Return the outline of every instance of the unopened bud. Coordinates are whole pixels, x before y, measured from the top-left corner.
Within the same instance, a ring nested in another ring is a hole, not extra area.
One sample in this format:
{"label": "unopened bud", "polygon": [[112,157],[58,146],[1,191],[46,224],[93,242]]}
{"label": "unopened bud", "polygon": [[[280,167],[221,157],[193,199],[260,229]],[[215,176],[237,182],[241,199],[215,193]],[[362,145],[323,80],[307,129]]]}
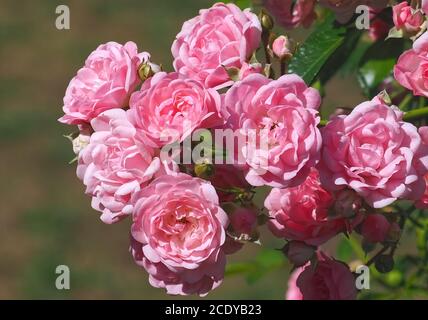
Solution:
{"label": "unopened bud", "polygon": [[386,90],[384,90],[380,92],[377,96],[380,100],[384,102],[385,104],[390,105],[392,104],[391,98],[390,97]]}
{"label": "unopened bud", "polygon": [[79,134],[79,136],[75,138],[72,142],[73,147],[73,151],[76,155],[80,153],[81,149],[82,150],[89,144],[90,140],[90,135],[83,134]]}
{"label": "unopened bud", "polygon": [[375,266],[378,272],[383,273],[387,273],[393,270],[394,266],[394,261],[392,256],[390,255],[381,255],[375,259]]}
{"label": "unopened bud", "polygon": [[211,177],[215,174],[215,168],[213,164],[206,162],[208,163],[205,163],[195,164],[194,171],[196,175],[200,178],[205,179],[207,179]]}
{"label": "unopened bud", "polygon": [[250,235],[253,239],[255,234],[255,229],[257,225],[257,213],[253,210],[249,208],[239,208],[235,210],[230,217],[231,226],[232,226],[235,233],[241,235],[239,234],[243,234]]}
{"label": "unopened bud", "polygon": [[272,30],[274,26],[274,22],[272,17],[264,10],[263,9],[260,13],[259,18],[260,21],[263,29],[263,31],[268,31]]}
{"label": "unopened bud", "polygon": [[145,62],[140,65],[138,70],[138,74],[141,80],[144,81],[151,77],[162,70],[161,66],[158,65],[150,62]]}
{"label": "unopened bud", "polygon": [[272,50],[275,56],[282,61],[286,61],[290,60],[293,56],[296,50],[296,46],[294,41],[286,36],[282,35],[281,35],[274,40],[272,44]]}
{"label": "unopened bud", "polygon": [[313,258],[316,250],[316,248],[307,244],[303,242],[297,241],[291,241],[286,244],[282,250],[283,252],[295,267],[299,267],[305,265],[309,260]]}

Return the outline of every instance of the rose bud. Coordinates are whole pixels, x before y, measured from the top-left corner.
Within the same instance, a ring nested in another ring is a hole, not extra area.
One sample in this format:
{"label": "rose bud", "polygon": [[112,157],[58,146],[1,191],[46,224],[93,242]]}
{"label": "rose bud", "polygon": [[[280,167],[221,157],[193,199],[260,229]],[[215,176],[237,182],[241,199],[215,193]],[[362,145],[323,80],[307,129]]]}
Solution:
{"label": "rose bud", "polygon": [[142,81],[144,81],[151,77],[157,73],[162,71],[162,67],[149,61],[147,61],[139,66],[138,73],[139,76]]}
{"label": "rose bud", "polygon": [[282,250],[287,257],[290,261],[295,267],[299,267],[305,265],[314,255],[316,251],[316,247],[308,245],[303,242],[299,241],[291,241],[286,244]]}
{"label": "rose bud", "polygon": [[412,36],[418,34],[421,30],[422,25],[424,22],[424,16],[421,10],[416,10],[409,6],[407,2],[403,1],[393,7],[393,19],[396,30],[402,31],[406,34]]}
{"label": "rose bud", "polygon": [[254,231],[257,225],[257,216],[256,212],[248,208],[238,208],[230,217],[230,222],[236,234],[244,234],[251,235]]}
{"label": "rose bud", "polygon": [[295,53],[296,47],[295,43],[289,38],[287,36],[281,35],[274,40],[272,44],[272,50],[275,56],[282,61],[286,61],[292,58],[293,54]]}
{"label": "rose bud", "polygon": [[391,225],[387,218],[381,214],[369,214],[365,219],[362,224],[361,232],[364,239],[370,242],[374,243],[379,242],[383,242],[386,238],[390,229]]}

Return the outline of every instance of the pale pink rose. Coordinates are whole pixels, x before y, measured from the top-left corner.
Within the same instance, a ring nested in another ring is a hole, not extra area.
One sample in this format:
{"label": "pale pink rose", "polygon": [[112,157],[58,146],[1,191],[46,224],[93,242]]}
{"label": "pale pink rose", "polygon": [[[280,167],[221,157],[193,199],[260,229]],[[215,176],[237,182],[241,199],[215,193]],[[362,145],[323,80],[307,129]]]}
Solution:
{"label": "pale pink rose", "polygon": [[401,85],[410,90],[412,90],[414,95],[428,97],[428,32],[426,32],[413,43],[413,48],[404,52],[399,58],[394,68],[394,74],[395,78]]}
{"label": "pale pink rose", "polygon": [[335,12],[337,21],[341,23],[345,23],[349,21],[356,12],[357,7],[360,5],[364,5],[378,9],[381,9],[387,6],[389,0],[320,0],[319,3],[323,6],[332,10]]}
{"label": "pale pink rose", "polygon": [[428,162],[426,148],[415,126],[402,120],[403,113],[395,106],[389,107],[380,97],[376,97],[371,101],[364,102],[356,107],[348,116],[338,116],[332,119],[322,131],[323,139],[322,159],[320,166],[321,181],[326,189],[332,191],[349,188],[355,190],[370,205],[375,208],[383,208],[398,199],[416,199],[421,196],[425,186],[424,176],[427,171]]}
{"label": "pale pink rose", "polygon": [[60,122],[74,125],[88,123],[99,114],[104,111],[115,108],[121,108],[127,106],[129,97],[136,87],[140,80],[138,76],[138,68],[141,63],[149,60],[150,56],[148,53],[138,53],[136,44],[133,42],[128,42],[123,46],[115,42],[109,42],[99,46],[96,50],[92,52],[85,62],[85,66],[79,70],[77,74],[71,81],[66,91],[63,108],[65,115],[59,119]]}
{"label": "pale pink rose", "polygon": [[[428,175],[427,173],[424,177],[426,184],[425,190],[422,196],[417,200],[415,204],[417,208],[419,208],[423,209],[428,208]],[[424,144],[428,146],[428,126],[423,126],[418,129],[418,131],[421,137]]]}
{"label": "pale pink rose", "polygon": [[422,0],[422,3],[421,8],[425,14],[428,14],[428,0]]}
{"label": "pale pink rose", "polygon": [[425,177],[426,187],[422,196],[416,201],[415,205],[417,208],[424,209],[428,208],[428,173]]}
{"label": "pale pink rose", "polygon": [[361,233],[364,239],[372,243],[383,242],[386,238],[391,227],[391,224],[385,216],[381,214],[368,214],[362,223],[361,228]]}
{"label": "pale pink rose", "polygon": [[278,24],[288,29],[298,27],[296,26],[302,25],[307,28],[311,25],[316,18],[315,8],[316,0],[299,0],[295,1],[291,0],[263,0],[263,4],[267,9],[275,18]]}
{"label": "pale pink rose", "polygon": [[160,72],[144,82],[140,90],[132,94],[130,101],[130,119],[146,143],[154,147],[160,147],[175,142],[181,142],[187,137],[196,129],[201,127],[206,128],[216,126],[223,123],[221,112],[221,98],[218,92],[213,89],[207,89],[198,81],[190,79],[178,73],[170,73]]}
{"label": "pale pink rose", "polygon": [[311,265],[307,265],[304,269],[298,276],[296,283],[302,295],[302,300],[355,300],[357,295],[357,290],[355,284],[355,279],[352,273],[349,269],[347,265],[339,261],[332,259],[320,251],[318,254],[318,261],[315,266]]}
{"label": "pale pink rose", "polygon": [[167,293],[184,295],[191,294],[205,295],[220,284],[223,278],[225,263],[225,259],[222,247],[225,242],[228,217],[219,205],[218,197],[214,188],[209,182],[182,173],[175,176],[163,175],[156,179],[134,197],[136,202],[131,233],[133,240],[133,254],[136,262],[147,270],[150,282],[153,286],[166,289]]}
{"label": "pale pink rose", "polygon": [[230,223],[233,229],[235,234],[239,235],[242,234],[251,235],[255,229],[257,225],[257,213],[252,209],[241,207],[235,210],[230,216]]}
{"label": "pale pink rose", "polygon": [[296,283],[297,279],[301,273],[304,269],[304,267],[300,267],[296,269],[291,273],[291,274],[288,281],[288,288],[285,295],[285,299],[288,300],[303,300],[303,297],[301,292]]}
{"label": "pale pink rose", "polygon": [[261,75],[254,74],[235,84],[226,94],[224,103],[228,118],[226,127],[242,138],[245,143],[235,143],[235,150],[229,150],[229,155],[236,157],[232,159],[246,172],[246,178],[249,183],[254,186],[268,185],[274,187],[286,187],[300,184],[305,180],[310,170],[318,161],[321,144],[321,137],[317,126],[319,122],[318,109],[321,99],[317,90],[307,87],[303,80],[296,75],[286,75],[276,80],[271,80]]}
{"label": "pale pink rose", "polygon": [[404,1],[394,6],[393,7],[393,21],[396,28],[397,29],[413,35],[418,33],[421,29],[421,27],[424,21],[424,16],[422,11],[413,9],[406,1]]}
{"label": "pale pink rose", "polygon": [[314,169],[304,183],[296,187],[280,189],[276,188],[272,189],[265,201],[265,206],[269,212],[270,220],[268,223],[269,228],[275,236],[293,240],[302,241],[308,244],[317,246],[327,241],[338,233],[346,231],[351,228],[348,224],[346,219],[340,216],[330,216],[329,209],[333,202],[333,198],[331,194],[325,190],[320,184],[317,171]]}
{"label": "pale pink rose", "polygon": [[[240,170],[232,165],[222,164],[224,165],[215,165],[215,172],[214,176],[210,178],[211,183],[214,187],[219,188],[218,193],[220,202],[231,202],[236,200],[237,193],[232,191],[237,189],[242,192],[245,192],[249,190],[251,186],[246,182],[244,173]],[[225,192],[230,190],[231,192]]]}
{"label": "pale pink rose", "polygon": [[418,132],[420,134],[422,141],[425,145],[428,145],[428,126],[421,126],[423,127],[419,127]]}
{"label": "pale pink rose", "polygon": [[233,4],[216,3],[212,8],[201,10],[198,16],[184,23],[181,31],[177,36],[172,46],[172,53],[174,57],[174,67],[176,71],[202,82],[209,88],[220,88],[228,86],[233,83],[224,68],[234,67],[240,69],[250,58],[259,46],[261,38],[261,26],[257,16],[249,11],[249,9],[243,11]]}
{"label": "pale pink rose", "polygon": [[94,118],[91,122],[94,132],[90,138],[89,145],[80,151],[78,158],[77,174],[86,186],[86,193],[92,196],[92,207],[102,213],[101,220],[108,224],[117,222],[133,212],[132,195],[145,186],[160,168],[160,160],[154,157],[154,151],[140,142],[136,139],[136,130],[128,120],[126,111],[119,109],[111,109]]}

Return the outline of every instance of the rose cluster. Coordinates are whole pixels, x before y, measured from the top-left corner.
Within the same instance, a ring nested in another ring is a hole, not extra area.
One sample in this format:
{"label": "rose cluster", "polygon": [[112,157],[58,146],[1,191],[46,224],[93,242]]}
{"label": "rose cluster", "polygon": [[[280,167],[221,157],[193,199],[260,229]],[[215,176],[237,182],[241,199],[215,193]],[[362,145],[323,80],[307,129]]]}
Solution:
{"label": "rose cluster", "polygon": [[[134,42],[123,44],[109,42],[98,47],[89,57],[68,86],[64,100],[62,123],[76,125],[79,131],[73,139],[73,148],[77,155],[77,173],[103,222],[112,224],[128,217],[132,219],[130,251],[136,263],[147,271],[151,286],[164,289],[170,294],[191,294],[206,295],[223,281],[227,255],[236,252],[247,242],[256,241],[259,235],[258,229],[265,220],[272,234],[287,241],[283,251],[297,268],[291,276],[287,299],[355,299],[357,292],[349,266],[323,253],[318,247],[339,234],[357,232],[369,243],[383,243],[399,226],[380,211],[399,199],[417,201],[421,207],[428,202],[424,193],[428,168],[428,131],[403,120],[403,113],[381,94],[355,107],[350,114],[333,117],[321,128],[319,111],[321,96],[317,90],[308,86],[297,74],[284,74],[274,79],[254,56],[262,43],[266,27],[256,14],[232,4],[218,3],[184,23],[172,46],[174,72],[164,72],[151,59],[150,53],[140,52]],[[180,154],[193,146],[192,135],[201,130],[208,132],[232,132],[234,138],[242,138],[247,142],[225,150],[227,163],[217,163],[207,155],[184,164],[178,156],[165,157],[165,148],[176,145]],[[395,69],[397,80],[416,94],[428,95],[426,76],[428,44],[426,34],[415,42],[414,48],[403,54]],[[267,8],[282,15],[279,23],[287,27],[308,26],[315,18],[315,1],[266,1]],[[335,10],[343,23],[359,1],[321,1],[322,5]],[[289,45],[288,38],[279,38],[281,42],[273,43],[273,52],[282,62],[291,51],[283,51]],[[414,17],[407,11],[396,16],[397,26],[413,30]],[[262,186],[271,188],[262,209],[253,202],[253,194]],[[376,1],[377,6],[383,7],[387,1]]]}

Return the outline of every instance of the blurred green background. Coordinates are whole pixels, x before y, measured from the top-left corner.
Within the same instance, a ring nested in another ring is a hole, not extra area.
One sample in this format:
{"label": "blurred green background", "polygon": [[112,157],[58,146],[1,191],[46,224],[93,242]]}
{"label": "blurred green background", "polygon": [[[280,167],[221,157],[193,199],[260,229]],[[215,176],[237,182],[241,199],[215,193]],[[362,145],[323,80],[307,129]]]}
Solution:
{"label": "blurred green background", "polygon": [[[75,175],[75,166],[67,163],[74,157],[71,145],[62,135],[74,130],[57,122],[62,113],[62,98],[69,81],[83,64],[86,57],[101,43],[113,40],[122,43],[131,40],[137,43],[140,49],[151,53],[153,60],[169,69],[172,61],[170,47],[183,22],[196,15],[200,8],[208,7],[214,2],[207,0],[80,0],[68,1],[0,0],[0,7],[0,201],[0,299],[21,298],[72,298],[145,299],[168,298],[163,290],[152,288],[148,283],[145,271],[136,266],[128,252],[130,220],[111,226],[101,223],[98,213],[90,208],[90,198],[84,195],[84,188]],[[207,296],[213,299],[283,299],[289,270],[279,254],[274,251],[264,251],[257,245],[249,244],[237,254],[228,258],[232,266],[222,286]],[[363,100],[354,79],[334,79],[326,89],[327,97],[325,104],[336,107],[355,105]],[[69,266],[71,271],[71,291],[55,289],[55,267],[62,264]],[[69,5],[71,12],[71,30],[57,30],[55,26],[55,8],[61,4]],[[283,243],[262,232],[262,243],[269,248],[279,248]],[[246,276],[232,274],[245,267],[245,261],[255,266]],[[301,41],[308,32],[300,32],[295,36]],[[272,270],[262,276],[263,270]]]}

